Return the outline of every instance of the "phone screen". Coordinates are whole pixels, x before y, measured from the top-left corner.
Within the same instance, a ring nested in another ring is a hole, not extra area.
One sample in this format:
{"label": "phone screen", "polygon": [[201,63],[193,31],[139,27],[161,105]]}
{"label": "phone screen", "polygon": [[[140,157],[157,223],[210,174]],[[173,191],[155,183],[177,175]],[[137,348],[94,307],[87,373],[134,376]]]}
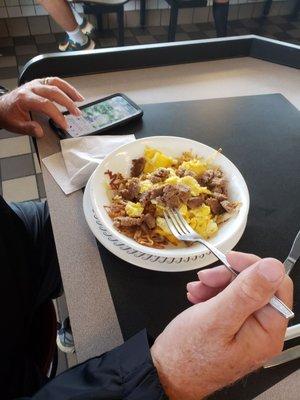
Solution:
{"label": "phone screen", "polygon": [[91,134],[114,123],[122,121],[139,113],[139,110],[129,103],[126,99],[121,96],[116,96],[106,100],[81,109],[83,116],[77,117],[69,114],[65,116],[68,123],[68,133],[73,137],[78,137],[84,135]]}

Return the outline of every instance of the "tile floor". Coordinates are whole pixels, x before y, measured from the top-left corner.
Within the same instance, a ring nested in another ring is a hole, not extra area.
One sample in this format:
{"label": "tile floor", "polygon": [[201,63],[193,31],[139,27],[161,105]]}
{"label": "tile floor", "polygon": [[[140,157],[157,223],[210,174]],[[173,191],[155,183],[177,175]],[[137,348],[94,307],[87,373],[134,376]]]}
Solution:
{"label": "tile floor", "polygon": [[[41,171],[33,143],[31,138],[14,134],[5,130],[0,130],[0,192],[7,201],[20,201],[42,199],[46,197]],[[10,89],[16,87],[18,75],[28,60],[38,54],[47,53],[57,51],[57,45],[64,35],[60,33],[52,34],[0,38],[0,83]],[[276,16],[264,20],[256,19],[229,21],[228,35],[242,35],[252,33],[293,43],[300,44],[300,20],[292,21],[287,17],[281,16]],[[163,42],[167,41],[167,29],[164,25],[144,28],[133,28],[125,30],[125,45],[131,45]],[[212,23],[181,25],[177,28],[176,40],[191,40],[215,37],[215,31]],[[97,47],[111,47],[117,45],[117,30],[107,30],[100,33],[96,39]],[[58,373],[77,363],[75,355],[66,356],[59,352],[59,358]],[[67,307],[63,296],[58,303],[58,316],[61,321],[67,314]]]}

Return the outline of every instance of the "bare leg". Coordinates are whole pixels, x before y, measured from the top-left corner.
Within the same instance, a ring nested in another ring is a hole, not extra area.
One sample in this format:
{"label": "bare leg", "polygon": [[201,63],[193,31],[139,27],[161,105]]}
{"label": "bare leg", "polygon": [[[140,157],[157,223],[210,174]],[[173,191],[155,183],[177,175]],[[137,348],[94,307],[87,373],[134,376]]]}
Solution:
{"label": "bare leg", "polygon": [[227,0],[214,0],[213,7],[213,13],[215,24],[217,35],[219,37],[223,37],[227,35],[227,25],[229,6],[229,1]]}
{"label": "bare leg", "polygon": [[41,4],[48,12],[52,17],[66,32],[70,32],[75,30],[78,26],[78,25],[70,7],[70,6],[66,0],[38,0],[39,4]]}

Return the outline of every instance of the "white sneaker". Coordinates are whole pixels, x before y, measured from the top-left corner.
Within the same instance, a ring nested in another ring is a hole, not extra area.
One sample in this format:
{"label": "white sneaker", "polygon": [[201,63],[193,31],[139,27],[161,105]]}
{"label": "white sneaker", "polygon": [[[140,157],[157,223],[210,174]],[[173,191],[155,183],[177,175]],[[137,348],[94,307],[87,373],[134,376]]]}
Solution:
{"label": "white sneaker", "polygon": [[82,45],[80,43],[74,42],[68,37],[67,41],[64,43],[60,43],[59,46],[59,50],[62,52],[78,51],[83,50],[91,50],[95,48],[95,43],[92,39],[88,37],[88,40],[86,44]]}

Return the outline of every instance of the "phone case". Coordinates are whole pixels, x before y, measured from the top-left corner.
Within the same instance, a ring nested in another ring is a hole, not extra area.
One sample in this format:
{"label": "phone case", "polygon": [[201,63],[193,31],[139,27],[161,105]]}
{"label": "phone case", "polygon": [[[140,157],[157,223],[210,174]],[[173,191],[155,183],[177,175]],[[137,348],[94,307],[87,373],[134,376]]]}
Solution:
{"label": "phone case", "polygon": [[[115,93],[115,94],[102,98],[90,103],[77,107],[80,109],[82,109],[104,101],[114,97],[119,96],[123,97],[126,101],[140,112],[136,115],[129,117],[125,120],[113,123],[110,125],[88,134],[80,136],[81,137],[83,136],[96,135],[116,127],[124,125],[134,120],[141,118],[143,115],[143,110],[135,103],[125,95],[122,93]],[[73,138],[68,132],[58,127],[52,119],[49,119],[49,123],[51,127],[55,132],[61,139]],[[67,110],[62,115],[66,115],[70,114]]]}

